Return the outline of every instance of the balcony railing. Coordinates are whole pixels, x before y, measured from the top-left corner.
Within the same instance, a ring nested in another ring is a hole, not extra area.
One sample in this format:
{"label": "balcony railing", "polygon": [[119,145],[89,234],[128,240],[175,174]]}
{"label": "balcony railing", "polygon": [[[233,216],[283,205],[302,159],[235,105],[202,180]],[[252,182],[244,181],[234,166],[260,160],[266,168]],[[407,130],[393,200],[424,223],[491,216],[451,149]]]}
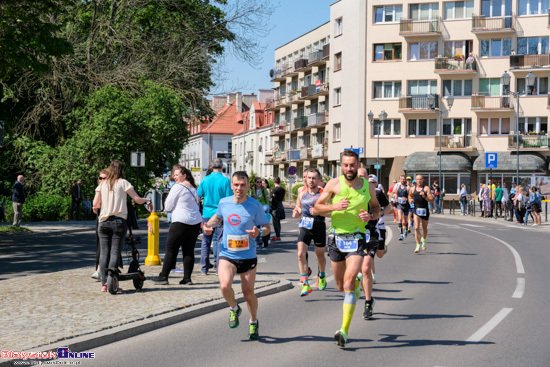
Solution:
{"label": "balcony railing", "polygon": [[510,55],[510,69],[525,69],[525,68],[529,69],[538,68],[550,68],[550,54],[538,54],[536,55]]}
{"label": "balcony railing", "polygon": [[[519,137],[520,144],[519,148],[527,148],[527,149],[531,148],[540,149],[549,148],[549,141],[548,134],[542,135],[531,135],[521,134]],[[517,135],[511,133],[508,137],[508,148],[517,148]]]}
{"label": "balcony railing", "polygon": [[271,81],[276,82],[274,81],[279,81],[280,79],[284,79],[284,76],[287,72],[288,68],[287,64],[282,64],[278,66],[276,66],[270,70],[270,73]]}
{"label": "balcony railing", "polygon": [[312,158],[322,158],[327,156],[327,146],[326,146],[322,144],[315,144],[314,146],[313,144],[312,154]]}
{"label": "balcony railing", "polygon": [[287,159],[287,155],[286,151],[278,151],[274,152],[274,161],[277,162],[286,161]]}
{"label": "balcony railing", "polygon": [[308,123],[307,122],[307,117],[305,116],[300,117],[294,118],[293,130],[298,130],[307,127]]}
{"label": "balcony railing", "polygon": [[290,151],[290,156],[292,161],[296,161],[300,160],[300,150],[296,149]]}
{"label": "balcony railing", "polygon": [[300,160],[307,160],[312,158],[312,149],[309,147],[304,147],[300,149]]}
{"label": "balcony railing", "polygon": [[471,102],[471,109],[474,110],[513,110],[514,108],[513,104],[511,100],[510,96],[492,96],[476,95],[472,95]]}
{"label": "balcony railing", "polygon": [[328,113],[323,112],[319,112],[317,113],[311,114],[307,116],[307,126],[311,126],[309,127],[320,125],[328,121]]}
{"label": "balcony railing", "polygon": [[314,64],[319,62],[322,61],[323,57],[323,51],[321,50],[319,50],[312,53],[308,56],[308,64]]}
{"label": "balcony railing", "polygon": [[293,64],[292,65],[288,65],[285,69],[282,70],[282,77],[291,76],[297,73]]}
{"label": "balcony railing", "polygon": [[[406,109],[410,110],[423,109],[423,110],[428,109],[432,109],[428,102],[428,95],[414,95],[412,96],[401,96],[399,99],[399,109],[403,110]],[[439,96],[435,93],[434,98],[435,108],[439,108]]]}
{"label": "balcony railing", "polygon": [[[331,57],[330,56],[330,44],[327,44],[323,46],[323,59]],[[550,25],[550,20],[549,23]]]}
{"label": "balcony railing", "polygon": [[438,73],[446,72],[453,73],[457,73],[464,72],[473,73],[477,72],[477,62],[474,57],[473,62],[469,62],[466,60],[459,60],[452,58],[435,58],[435,72]]}
{"label": "balcony railing", "polygon": [[400,23],[400,35],[420,35],[424,34],[428,35],[433,34],[440,34],[440,19],[415,21],[415,20],[401,18]]}
{"label": "balcony railing", "polygon": [[[465,135],[467,136],[459,135],[449,136],[444,134],[441,138],[441,150],[452,149],[470,149],[474,148],[472,144],[473,139],[471,135]],[[435,144],[434,146],[437,151],[439,148],[439,136],[435,136]]]}
{"label": "balcony railing", "polygon": [[279,123],[272,127],[271,134],[283,134],[287,132],[288,132],[288,124],[285,120],[279,122]]}
{"label": "balcony railing", "polygon": [[514,31],[516,27],[516,19],[515,15],[512,15],[500,17],[488,17],[484,15],[472,15],[472,32],[493,32]]}
{"label": "balcony railing", "polygon": [[294,63],[294,67],[296,71],[297,71],[306,67],[307,67],[308,63],[308,60],[304,58],[298,60]]}

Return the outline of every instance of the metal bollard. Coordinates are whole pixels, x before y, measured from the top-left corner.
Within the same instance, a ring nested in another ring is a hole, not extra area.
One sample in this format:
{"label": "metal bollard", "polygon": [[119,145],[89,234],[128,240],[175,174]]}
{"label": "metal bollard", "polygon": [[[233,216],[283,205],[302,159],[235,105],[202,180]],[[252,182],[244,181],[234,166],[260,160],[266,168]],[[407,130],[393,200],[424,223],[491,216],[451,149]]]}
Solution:
{"label": "metal bollard", "polygon": [[152,190],[146,194],[146,197],[150,197],[153,205],[153,209],[148,219],[148,255],[145,260],[145,266],[159,265],[161,264],[161,260],[159,256],[159,218],[156,212],[162,211],[162,194],[157,190]]}

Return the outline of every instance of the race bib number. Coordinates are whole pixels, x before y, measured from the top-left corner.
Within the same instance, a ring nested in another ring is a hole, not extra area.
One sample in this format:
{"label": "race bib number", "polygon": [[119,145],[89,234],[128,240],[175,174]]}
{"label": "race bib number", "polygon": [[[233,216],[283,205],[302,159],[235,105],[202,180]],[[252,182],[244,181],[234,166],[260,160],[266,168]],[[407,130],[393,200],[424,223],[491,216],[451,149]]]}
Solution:
{"label": "race bib number", "polygon": [[427,211],[426,208],[416,208],[416,214],[419,216],[425,216],[427,215]]}
{"label": "race bib number", "polygon": [[397,201],[399,205],[400,204],[405,204],[407,203],[407,199],[402,197],[398,197]]}
{"label": "race bib number", "polygon": [[341,252],[356,252],[358,249],[358,239],[354,236],[356,235],[349,234],[345,235],[336,235],[335,239],[337,247]]}
{"label": "race bib number", "polygon": [[228,246],[228,250],[231,251],[245,251],[249,249],[249,236],[247,235],[229,235],[227,236]]}
{"label": "race bib number", "polygon": [[414,207],[414,202],[410,203],[410,208],[413,209],[414,209],[415,205]]}
{"label": "race bib number", "polygon": [[300,227],[308,229],[312,229],[314,218],[310,217],[302,217],[299,226]]}

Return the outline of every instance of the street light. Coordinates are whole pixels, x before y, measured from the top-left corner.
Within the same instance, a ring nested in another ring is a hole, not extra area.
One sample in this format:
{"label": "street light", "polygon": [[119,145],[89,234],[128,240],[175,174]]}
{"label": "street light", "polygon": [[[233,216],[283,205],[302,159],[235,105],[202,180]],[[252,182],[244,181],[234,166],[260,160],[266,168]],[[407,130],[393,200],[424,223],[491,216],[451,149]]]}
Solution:
{"label": "street light", "polygon": [[[439,185],[441,191],[443,189],[442,172],[442,112],[440,107],[438,110],[439,140]],[[435,110],[436,106],[436,97],[431,94],[427,98],[428,104],[431,110]],[[447,103],[450,111],[454,103],[454,97],[450,94],[447,98]]]}
{"label": "street light", "polygon": [[373,112],[371,110],[368,114],[368,118],[373,128],[378,126],[377,137],[377,164],[376,166],[377,176],[380,183],[380,173],[379,175],[380,169],[379,153],[380,133],[380,128],[382,125],[385,119],[387,119],[387,114],[384,109],[379,115],[379,120],[375,122],[373,118],[374,116]]}
{"label": "street light", "polygon": [[[517,158],[516,175],[516,184],[519,185],[519,149],[520,141],[519,118],[519,97],[520,95],[519,90],[516,92],[511,92],[510,87],[511,76],[505,71],[501,77],[501,81],[505,94],[510,94],[516,97],[516,104],[517,108],[516,117],[516,154]],[[526,77],[526,82],[528,87],[531,88],[534,86],[536,79],[535,75],[529,72]]]}
{"label": "street light", "polygon": [[246,157],[245,148],[245,142],[246,144],[245,137],[245,128],[244,117],[243,119],[238,121],[238,124],[242,124],[243,126],[243,147],[242,158],[243,156],[242,163],[242,170],[245,171],[246,171],[245,166],[245,155]]}

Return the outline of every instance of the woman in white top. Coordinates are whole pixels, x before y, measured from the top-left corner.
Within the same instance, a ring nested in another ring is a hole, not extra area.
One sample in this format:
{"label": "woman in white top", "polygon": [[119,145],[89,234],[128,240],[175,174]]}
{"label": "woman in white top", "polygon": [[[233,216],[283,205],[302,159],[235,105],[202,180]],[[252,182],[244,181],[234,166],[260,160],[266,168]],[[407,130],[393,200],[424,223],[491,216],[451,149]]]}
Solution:
{"label": "woman in white top", "polygon": [[183,280],[179,284],[192,284],[191,277],[195,261],[194,250],[196,241],[201,229],[202,216],[200,212],[199,200],[194,179],[190,171],[178,163],[172,169],[172,173],[175,183],[170,190],[165,202],[165,210],[172,212],[172,218],[166,242],[165,254],[162,271],[157,278],[153,279],[155,284],[168,285],[168,276],[170,272],[175,267],[180,245],[182,249],[184,272]]}
{"label": "woman in white top", "polygon": [[145,204],[148,200],[139,196],[129,182],[123,178],[123,164],[118,160],[113,160],[109,168],[106,176],[97,187],[93,203],[93,211],[97,214],[99,209],[101,209],[98,216],[98,233],[100,244],[100,254],[99,267],[101,274],[102,286],[102,291],[107,291],[106,279],[107,277],[106,268],[117,269],[119,264],[121,249],[127,230],[127,206],[126,195],[128,195],[138,204]]}

